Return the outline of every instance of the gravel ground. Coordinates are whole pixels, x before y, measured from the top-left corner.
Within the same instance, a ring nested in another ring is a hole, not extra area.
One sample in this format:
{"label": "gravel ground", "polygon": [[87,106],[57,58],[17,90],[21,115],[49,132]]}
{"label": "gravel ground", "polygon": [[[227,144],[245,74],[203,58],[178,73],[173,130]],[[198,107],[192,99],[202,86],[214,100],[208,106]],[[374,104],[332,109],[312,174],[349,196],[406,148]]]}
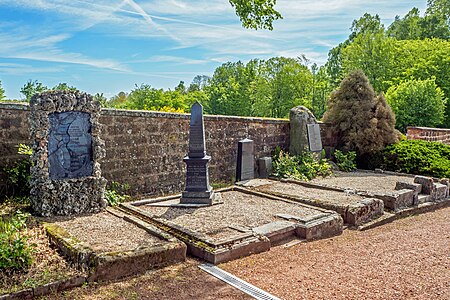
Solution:
{"label": "gravel ground", "polygon": [[340,236],[329,239],[300,244],[289,248],[277,247],[267,252],[220,265],[227,271],[283,299],[404,299],[417,299],[450,300],[450,207],[437,211],[407,218],[367,231],[346,231]]}
{"label": "gravel ground", "polygon": [[[224,264],[220,267],[283,299],[332,299],[411,300],[450,300],[450,207],[437,211],[407,218],[364,232],[346,230],[343,235],[329,239],[300,244],[287,248],[281,246],[273,248],[269,251]],[[155,271],[151,271],[144,275],[110,283],[92,284],[43,298],[53,300],[141,299],[252,299],[241,292],[197,269],[198,261],[190,259],[185,263]]]}
{"label": "gravel ground", "polygon": [[319,200],[322,202],[326,202],[339,205],[344,205],[346,206],[350,204],[357,203],[364,199],[362,196],[348,194],[341,192],[327,190],[323,190],[315,188],[304,187],[298,184],[291,183],[275,182],[275,183],[267,185],[260,186],[256,188],[258,191],[265,192],[274,192],[296,197],[313,200]]}
{"label": "gravel ground", "polygon": [[208,207],[192,209],[188,208],[141,206],[139,208],[182,226],[193,231],[202,233],[217,239],[226,236],[231,236],[240,232],[231,230],[228,226],[234,226],[251,228],[270,223],[276,220],[274,215],[282,213],[286,213],[300,217],[314,215],[322,212],[293,203],[288,203],[235,191],[222,192],[223,204],[216,205]]}
{"label": "gravel ground", "polygon": [[64,220],[63,219],[55,223],[63,228],[78,239],[84,242],[92,249],[99,252],[124,251],[133,250],[142,246],[146,246],[158,243],[163,243],[160,239],[151,235],[147,232],[128,222],[107,212],[106,212]]}
{"label": "gravel ground", "polygon": [[382,193],[391,192],[395,190],[396,181],[410,182],[411,184],[415,178],[404,176],[399,176],[375,173],[357,172],[343,172],[335,171],[333,176],[322,178],[317,178],[312,180],[311,183],[323,184],[347,189],[353,189],[362,191],[377,192]]}

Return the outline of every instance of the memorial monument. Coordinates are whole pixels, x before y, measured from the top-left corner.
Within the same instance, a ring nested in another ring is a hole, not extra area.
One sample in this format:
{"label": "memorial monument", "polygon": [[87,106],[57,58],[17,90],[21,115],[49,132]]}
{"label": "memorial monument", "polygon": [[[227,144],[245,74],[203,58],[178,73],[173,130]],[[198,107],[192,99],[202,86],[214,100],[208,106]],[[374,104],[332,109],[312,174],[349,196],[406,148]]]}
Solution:
{"label": "memorial monument", "polygon": [[105,156],[104,144],[100,137],[100,125],[98,121],[100,110],[100,104],[94,101],[91,95],[75,91],[48,91],[31,97],[30,106],[31,110],[30,119],[30,129],[33,143],[32,147],[33,151],[32,157],[30,201],[33,211],[42,216],[63,215],[70,215],[98,211],[105,207],[104,192],[106,181],[101,175],[99,160]]}
{"label": "memorial monument", "polygon": [[180,200],[180,204],[197,204],[213,205],[214,193],[209,183],[209,179],[208,164],[211,158],[210,156],[206,155],[205,136],[203,118],[203,107],[197,102],[192,105],[191,110],[189,140],[189,150],[188,155],[183,159],[187,166],[186,183],[185,189]]}
{"label": "memorial monument", "polygon": [[291,109],[289,118],[290,120],[290,142],[289,153],[292,155],[298,155],[304,152],[310,151],[311,152],[322,152],[322,144],[320,132],[320,126],[317,121],[315,117],[310,110],[302,106],[298,106]]}
{"label": "memorial monument", "polygon": [[255,175],[254,174],[254,145],[253,141],[247,138],[238,142],[237,164],[236,171],[236,182],[243,181],[253,179]]}

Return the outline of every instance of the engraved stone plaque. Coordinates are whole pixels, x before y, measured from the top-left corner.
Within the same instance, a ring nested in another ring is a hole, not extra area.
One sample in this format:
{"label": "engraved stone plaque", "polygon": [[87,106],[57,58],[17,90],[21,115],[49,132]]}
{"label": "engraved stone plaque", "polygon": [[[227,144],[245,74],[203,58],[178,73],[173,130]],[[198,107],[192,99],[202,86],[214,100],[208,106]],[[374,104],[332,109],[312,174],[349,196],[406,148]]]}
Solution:
{"label": "engraved stone plaque", "polygon": [[320,132],[320,128],[319,124],[307,124],[308,139],[309,143],[309,147],[310,151],[315,152],[323,151],[322,150],[322,144]]}
{"label": "engraved stone plaque", "polygon": [[89,113],[74,111],[69,112],[55,113],[49,114],[49,127],[48,150],[49,174],[51,179],[62,179],[79,178],[92,175],[93,170],[91,126]]}

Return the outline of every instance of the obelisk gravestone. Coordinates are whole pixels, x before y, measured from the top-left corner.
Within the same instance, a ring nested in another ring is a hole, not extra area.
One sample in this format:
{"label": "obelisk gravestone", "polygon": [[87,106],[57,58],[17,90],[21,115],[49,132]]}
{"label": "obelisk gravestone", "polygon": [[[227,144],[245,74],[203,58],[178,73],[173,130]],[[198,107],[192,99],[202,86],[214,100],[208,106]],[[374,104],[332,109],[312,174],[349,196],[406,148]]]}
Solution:
{"label": "obelisk gravestone", "polygon": [[203,112],[201,104],[197,102],[192,105],[191,110],[189,140],[189,150],[188,155],[183,159],[187,166],[186,187],[182,194],[180,201],[181,204],[200,204],[213,205],[214,192],[209,184],[208,164],[211,158],[210,156],[206,155],[205,136],[203,120]]}

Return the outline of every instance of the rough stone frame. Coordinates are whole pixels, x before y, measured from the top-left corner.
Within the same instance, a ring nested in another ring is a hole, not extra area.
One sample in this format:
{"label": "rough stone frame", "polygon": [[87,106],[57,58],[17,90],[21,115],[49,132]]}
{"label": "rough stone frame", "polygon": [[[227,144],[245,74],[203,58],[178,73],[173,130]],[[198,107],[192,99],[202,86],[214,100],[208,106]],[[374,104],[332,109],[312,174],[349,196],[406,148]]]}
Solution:
{"label": "rough stone frame", "polygon": [[[32,147],[33,151],[32,157],[30,203],[34,212],[42,216],[61,215],[70,215],[91,212],[98,212],[107,205],[104,196],[106,181],[101,175],[100,160],[105,157],[105,142],[100,138],[101,126],[99,122],[100,110],[100,104],[94,101],[91,95],[77,91],[49,91],[33,96],[30,102],[30,131],[33,143]],[[91,126],[93,171],[91,176],[81,178],[63,179],[50,179],[49,173],[48,152],[49,114],[54,113],[71,112],[76,111],[89,113]]]}

